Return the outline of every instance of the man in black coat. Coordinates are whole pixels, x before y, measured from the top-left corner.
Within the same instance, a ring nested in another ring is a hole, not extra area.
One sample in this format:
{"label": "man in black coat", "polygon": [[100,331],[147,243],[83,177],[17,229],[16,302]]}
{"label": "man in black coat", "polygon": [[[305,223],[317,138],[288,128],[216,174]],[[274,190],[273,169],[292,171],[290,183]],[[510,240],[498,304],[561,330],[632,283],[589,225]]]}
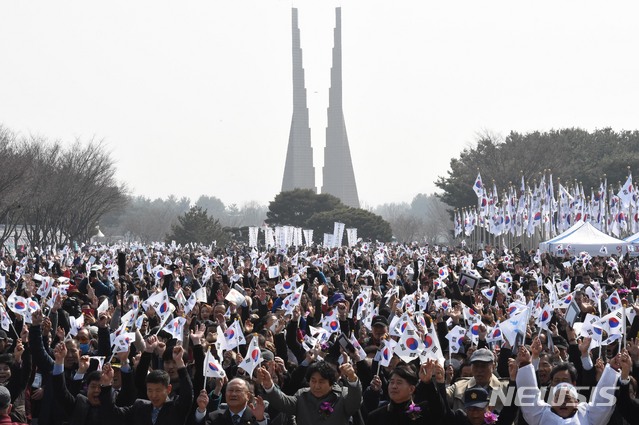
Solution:
{"label": "man in black coat", "polygon": [[207,415],[207,407],[209,402],[209,398],[205,390],[201,391],[198,397],[197,402],[198,407],[194,415],[194,423],[203,425],[206,418],[206,425],[267,425],[269,421],[265,413],[265,403],[261,397],[256,397],[254,403],[250,405],[248,404],[253,397],[250,390],[249,384],[246,380],[239,378],[235,378],[229,382],[226,388],[225,397],[228,408],[215,410]]}
{"label": "man in black coat", "polygon": [[185,366],[183,357],[184,351],[183,347],[177,345],[173,350],[173,358],[178,369],[180,385],[180,395],[171,401],[169,397],[171,390],[170,378],[167,372],[163,370],[155,370],[148,374],[146,381],[148,400],[137,399],[132,405],[125,407],[116,407],[113,403],[111,392],[111,387],[113,379],[113,370],[109,364],[104,365],[101,382],[102,388],[100,395],[100,403],[104,408],[105,414],[111,424],[148,425],[180,425],[185,423],[193,402],[193,386]]}

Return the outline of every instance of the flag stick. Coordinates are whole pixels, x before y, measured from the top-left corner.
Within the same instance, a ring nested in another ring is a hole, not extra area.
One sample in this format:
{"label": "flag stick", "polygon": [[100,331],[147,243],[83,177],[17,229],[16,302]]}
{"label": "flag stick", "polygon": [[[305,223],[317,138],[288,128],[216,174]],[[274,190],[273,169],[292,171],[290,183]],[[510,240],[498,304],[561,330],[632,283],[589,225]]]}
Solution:
{"label": "flag stick", "polygon": [[379,376],[381,364],[379,361],[378,363],[376,375]]}
{"label": "flag stick", "polygon": [[619,343],[619,349],[618,353],[621,353],[622,349],[622,347],[626,347],[626,333],[627,329],[626,318],[626,307],[621,302],[622,306],[622,319],[623,323],[622,328],[622,339]]}

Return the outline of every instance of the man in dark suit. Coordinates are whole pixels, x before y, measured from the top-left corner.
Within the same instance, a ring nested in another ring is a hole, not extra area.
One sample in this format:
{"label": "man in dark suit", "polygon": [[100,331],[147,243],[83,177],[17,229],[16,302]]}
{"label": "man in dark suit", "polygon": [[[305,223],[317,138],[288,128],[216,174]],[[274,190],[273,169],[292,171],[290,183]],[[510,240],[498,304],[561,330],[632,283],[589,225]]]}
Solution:
{"label": "man in dark suit", "polygon": [[254,403],[249,406],[249,402],[252,398],[252,394],[250,390],[249,384],[246,380],[239,378],[235,378],[229,382],[226,388],[225,397],[228,407],[225,409],[219,409],[207,415],[207,407],[209,402],[209,398],[205,390],[201,391],[197,399],[197,409],[194,415],[195,424],[218,425],[267,425],[269,421],[265,413],[265,405],[264,401],[260,396],[256,397]]}
{"label": "man in dark suit", "polygon": [[100,402],[110,423],[117,424],[124,422],[131,425],[177,425],[184,424],[192,405],[193,399],[193,387],[183,360],[184,348],[176,345],[173,349],[173,359],[178,369],[180,384],[180,393],[177,398],[170,400],[171,387],[169,374],[163,370],[154,370],[147,375],[146,382],[148,400],[137,399],[131,406],[123,407],[116,407],[113,403],[111,395],[111,387],[113,379],[113,370],[109,364],[104,365],[101,381],[102,389],[100,395]]}

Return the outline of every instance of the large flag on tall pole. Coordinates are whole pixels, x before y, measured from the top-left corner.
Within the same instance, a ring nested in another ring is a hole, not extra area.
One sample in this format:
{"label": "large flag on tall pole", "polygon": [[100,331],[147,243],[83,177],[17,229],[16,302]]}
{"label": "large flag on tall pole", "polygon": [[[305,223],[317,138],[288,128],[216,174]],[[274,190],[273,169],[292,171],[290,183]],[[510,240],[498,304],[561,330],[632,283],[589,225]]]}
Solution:
{"label": "large flag on tall pole", "polygon": [[628,178],[624,184],[621,188],[617,195],[623,202],[623,206],[627,208],[627,207],[631,205],[632,200],[634,192],[631,173],[629,172]]}
{"label": "large flag on tall pole", "polygon": [[480,173],[478,173],[476,180],[473,186],[473,189],[476,194],[477,198],[481,198],[484,193],[484,189]]}

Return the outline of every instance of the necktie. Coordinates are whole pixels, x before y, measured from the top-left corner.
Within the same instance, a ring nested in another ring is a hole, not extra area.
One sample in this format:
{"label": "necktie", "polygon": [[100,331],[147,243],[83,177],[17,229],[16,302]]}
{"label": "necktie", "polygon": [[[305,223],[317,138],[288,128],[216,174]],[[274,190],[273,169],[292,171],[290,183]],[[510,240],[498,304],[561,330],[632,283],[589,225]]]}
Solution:
{"label": "necktie", "polygon": [[152,411],[152,423],[155,424],[159,414],[160,409],[154,407]]}
{"label": "necktie", "polygon": [[232,421],[234,425],[238,425],[240,422],[240,416],[236,414],[232,415]]}

